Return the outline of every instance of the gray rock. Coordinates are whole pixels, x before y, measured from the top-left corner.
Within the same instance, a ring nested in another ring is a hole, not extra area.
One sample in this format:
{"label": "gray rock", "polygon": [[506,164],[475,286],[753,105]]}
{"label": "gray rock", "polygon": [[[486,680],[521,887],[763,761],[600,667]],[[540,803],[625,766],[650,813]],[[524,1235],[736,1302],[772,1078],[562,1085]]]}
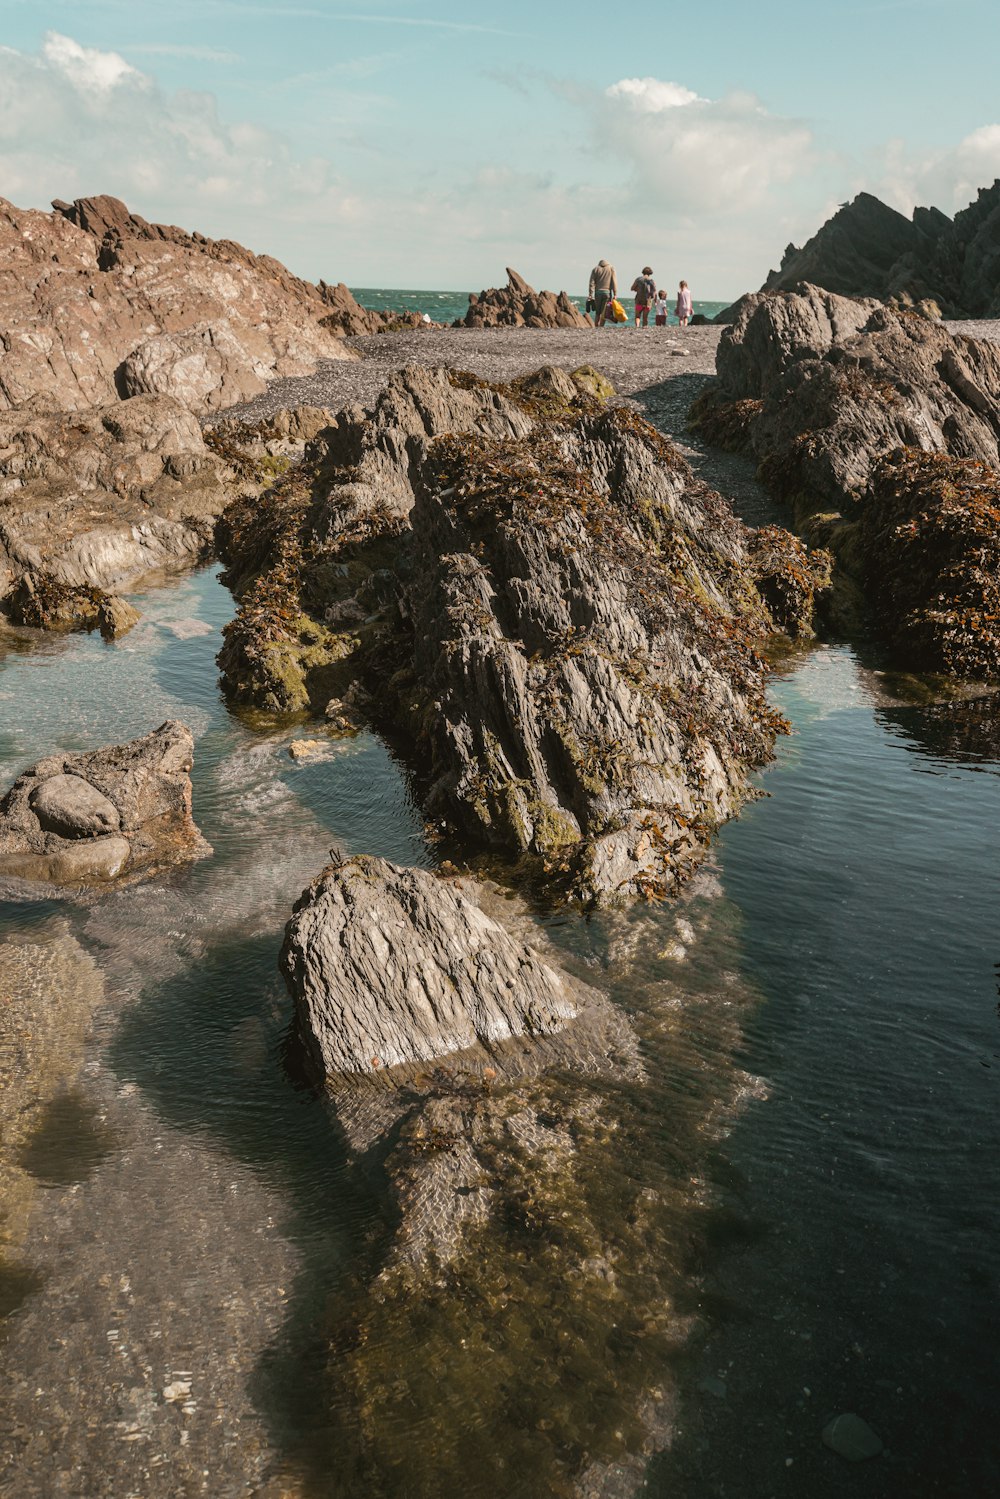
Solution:
{"label": "gray rock", "polygon": [[470,886],[461,888],[422,871],[397,867],[379,859],[360,857],[327,869],[302,897],[287,928],[281,963],[296,1006],[303,1035],[324,1075],[370,1073],[416,1061],[427,1061],[480,1044],[488,1045],[519,1035],[546,1035],[578,1014],[573,983],[515,940],[476,903]]}
{"label": "gray rock", "polygon": [[564,290],[556,294],[549,291],[536,292],[517,272],[507,267],[508,284],[505,288],[484,290],[477,295],[470,294],[469,307],[464,317],[456,320],[453,326],[475,328],[500,326],[546,328],[588,328],[593,325],[590,317],[580,312]]}
{"label": "gray rock", "polygon": [[29,804],[44,832],[55,833],[64,838],[92,837],[120,831],[121,820],[115,805],[88,781],[78,775],[57,774],[41,782],[29,795]]}
{"label": "gray rock", "polygon": [[184,724],[169,721],[152,733],[129,743],[78,754],[55,754],[37,763],[18,778],[0,802],[0,878],[57,885],[98,885],[135,877],[174,864],[205,856],[212,851],[195,826],[191,813],[192,734]]}
{"label": "gray rock", "polygon": [[884,1448],[880,1438],[862,1418],[850,1412],[836,1416],[823,1430],[822,1437],[824,1444],[839,1455],[852,1462],[859,1462],[880,1455]]}

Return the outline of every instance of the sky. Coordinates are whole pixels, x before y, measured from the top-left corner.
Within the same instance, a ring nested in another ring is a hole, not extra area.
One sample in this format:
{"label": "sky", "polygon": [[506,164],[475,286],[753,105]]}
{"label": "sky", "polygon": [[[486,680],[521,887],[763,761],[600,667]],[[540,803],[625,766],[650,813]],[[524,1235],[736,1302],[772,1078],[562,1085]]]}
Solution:
{"label": "sky", "polygon": [[789,242],[802,243],[839,204],[866,189],[907,213],[919,202],[954,213],[1000,174],[1000,92],[994,84],[1000,27],[998,0],[771,0],[697,0],[684,6],[579,0],[572,6],[529,0],[487,6],[478,0],[155,0],[0,0],[0,195],[25,208],[104,191],[141,214],[276,255],[300,275],[363,286],[473,290],[503,282],[508,264],[537,286],[581,292],[596,258],[612,259],[626,283],[647,262],[664,285],[687,278],[697,298],[727,300],[762,282]]}

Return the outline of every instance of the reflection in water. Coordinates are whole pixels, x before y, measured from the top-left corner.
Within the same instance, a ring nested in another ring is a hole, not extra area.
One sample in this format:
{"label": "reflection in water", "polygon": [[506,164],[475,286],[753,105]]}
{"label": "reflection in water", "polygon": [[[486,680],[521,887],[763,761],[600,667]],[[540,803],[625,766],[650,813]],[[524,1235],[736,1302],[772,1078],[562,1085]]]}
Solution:
{"label": "reflection in water", "polygon": [[[1000,1267],[1000,1208],[995,1186],[1000,1144],[994,1057],[998,1042],[993,978],[998,888],[993,831],[1000,817],[996,762],[969,760],[965,726],[981,714],[974,704],[873,710],[849,650],[821,650],[779,687],[778,698],[797,731],[766,783],[773,795],[723,834],[721,856],[726,893],[743,912],[742,964],[767,998],[745,1025],[744,1064],[770,1080],[768,1104],[751,1107],[725,1145],[716,1180],[723,1199],[752,1219],[763,1237],[756,1246],[712,1260],[708,1286],[738,1312],[734,1321],[716,1324],[694,1375],[683,1440],[656,1465],[654,1493],[770,1495],[790,1464],[796,1491],[821,1498],[843,1493],[845,1465],[819,1441],[824,1423],[840,1411],[856,1411],[879,1431],[888,1453],[858,1479],[879,1496],[998,1492],[1000,1457],[992,1432],[997,1388],[995,1352],[987,1335]],[[954,711],[959,755],[951,759],[943,724]]]}
{"label": "reflection in water", "polygon": [[[195,813],[216,857],[69,912],[79,937],[99,961],[110,998],[80,1083],[60,1093],[21,1158],[37,1180],[74,1185],[43,1194],[23,1268],[0,1277],[0,1311],[14,1312],[3,1367],[9,1414],[2,1419],[21,1499],[61,1492],[71,1471],[94,1475],[95,1493],[253,1492],[259,1496],[636,1494],[655,1445],[647,1492],[686,1496],[776,1493],[790,1457],[799,1494],[840,1494],[845,1470],[818,1440],[826,1415],[855,1408],[881,1430],[892,1456],[859,1474],[870,1493],[919,1495],[961,1474],[968,1493],[994,1477],[974,1430],[986,1412],[993,1370],[982,1335],[997,1267],[995,1073],[981,1065],[996,1049],[991,950],[996,895],[990,829],[1000,811],[986,704],[872,707],[872,677],[847,650],[814,650],[786,663],[778,695],[796,730],[764,784],[773,795],[748,809],[681,907],[600,914],[549,911],[540,920],[565,962],[635,1017],[647,1081],[602,1094],[597,1129],[579,1136],[579,1195],[553,1207],[527,1189],[517,1211],[488,1226],[473,1263],[395,1302],[371,1293],[394,1222],[378,1160],[352,1158],[328,1107],[297,1081],[287,1048],[289,1005],[275,967],[284,920],[333,844],[429,866],[420,817],[388,752],[370,735],[331,744],[328,758],[294,764],[286,752],[294,730],[226,712],[216,692],[214,654],[232,602],[208,572],[142,600],[145,622],[116,646],[76,636],[0,663],[0,695],[24,711],[5,717],[0,760],[8,776],[45,751],[130,737],[175,714],[196,728]],[[679,1353],[695,1318],[708,1330],[702,1354],[689,1353],[681,1433],[669,1449]],[[7,908],[0,930],[43,929],[51,904]],[[578,1082],[557,1078],[547,1104],[555,1118]],[[48,1390],[45,1421],[38,1421],[35,1389]],[[182,1406],[161,1392],[192,1387]],[[948,775],[913,774],[949,760]],[[587,1260],[594,1288],[571,1268]]]}

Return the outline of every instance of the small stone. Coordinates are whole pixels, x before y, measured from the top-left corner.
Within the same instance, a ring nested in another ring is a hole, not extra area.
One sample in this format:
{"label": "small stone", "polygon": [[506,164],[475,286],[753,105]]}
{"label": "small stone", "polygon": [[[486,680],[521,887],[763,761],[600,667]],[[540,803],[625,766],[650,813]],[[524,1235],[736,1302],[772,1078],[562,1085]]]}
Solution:
{"label": "small stone", "polygon": [[317,754],[326,748],[324,741],[313,739],[298,739],[292,741],[289,746],[289,756],[296,760],[304,759]]}
{"label": "small stone", "polygon": [[852,1462],[859,1462],[879,1455],[884,1450],[882,1441],[867,1423],[854,1413],[844,1413],[833,1419],[822,1431],[823,1443],[839,1455]]}
{"label": "small stone", "polygon": [[725,1381],[713,1376],[707,1376],[699,1382],[699,1389],[721,1400],[727,1399],[727,1386]]}
{"label": "small stone", "polygon": [[165,1386],[162,1393],[165,1401],[172,1402],[182,1402],[187,1400],[191,1391],[191,1380],[177,1380]]}

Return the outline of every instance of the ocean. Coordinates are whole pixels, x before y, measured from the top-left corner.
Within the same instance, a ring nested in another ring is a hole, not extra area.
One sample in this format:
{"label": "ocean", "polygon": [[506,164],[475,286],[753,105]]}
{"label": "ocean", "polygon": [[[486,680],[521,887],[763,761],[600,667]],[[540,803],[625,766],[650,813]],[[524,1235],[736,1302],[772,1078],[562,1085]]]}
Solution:
{"label": "ocean", "polygon": [[[435,322],[451,322],[465,315],[469,302],[469,292],[411,289],[350,287],[351,292],[362,307],[396,311],[413,310],[426,313]],[[694,313],[701,313],[711,319],[731,303],[724,301],[704,301],[694,300]],[[581,310],[585,310],[586,295],[571,295],[571,299]],[[632,298],[622,298],[631,318]]]}

